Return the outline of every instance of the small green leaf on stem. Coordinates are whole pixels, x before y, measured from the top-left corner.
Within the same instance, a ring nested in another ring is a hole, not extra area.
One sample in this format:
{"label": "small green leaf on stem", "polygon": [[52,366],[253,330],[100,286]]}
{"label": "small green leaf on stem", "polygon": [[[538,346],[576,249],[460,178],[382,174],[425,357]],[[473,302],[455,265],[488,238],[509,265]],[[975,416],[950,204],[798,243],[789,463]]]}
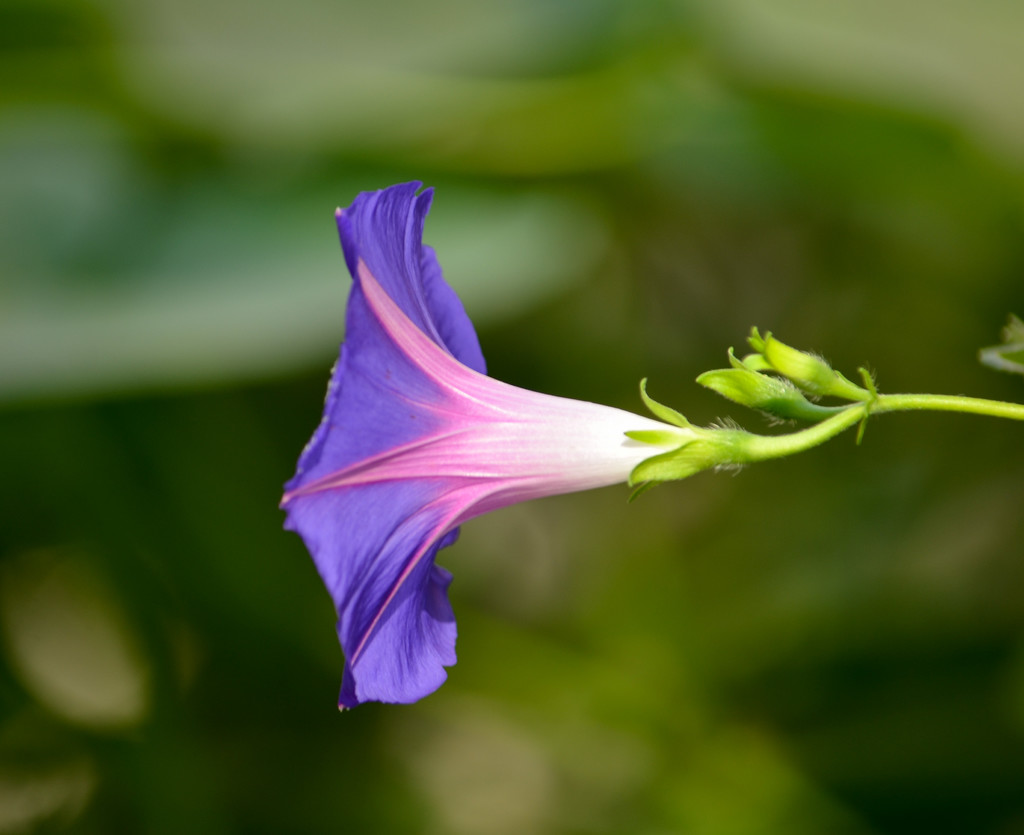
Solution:
{"label": "small green leaf on stem", "polygon": [[979,353],[979,359],[981,363],[991,368],[1011,373],[1024,374],[1024,321],[1012,314],[1008,323],[1002,331],[1003,343],[982,349]]}

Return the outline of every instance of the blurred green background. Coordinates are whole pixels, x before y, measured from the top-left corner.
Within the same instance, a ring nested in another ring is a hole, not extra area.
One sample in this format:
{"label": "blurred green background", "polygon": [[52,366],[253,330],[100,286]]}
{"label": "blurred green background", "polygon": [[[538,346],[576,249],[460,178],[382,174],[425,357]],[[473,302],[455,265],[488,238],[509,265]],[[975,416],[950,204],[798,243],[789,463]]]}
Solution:
{"label": "blurred green background", "polygon": [[1024,833],[1024,453],[1020,425],[953,415],[898,415],[873,422],[860,449],[847,437],[799,458],[661,487],[628,507],[625,487],[535,502],[471,522],[439,562],[453,571],[460,660],[440,692],[412,707],[369,705],[340,716],[334,707],[341,670],[332,606],[298,538],[281,530],[280,488],[318,419],[328,370],[337,351],[348,284],[332,214],[360,191],[418,178],[438,188],[426,235],[476,322],[493,375],[522,386],[641,411],[636,381],[698,423],[732,415],[754,430],[764,424],[692,383],[756,324],[826,356],[847,373],[868,362],[883,388],[1023,400],[1024,381],[980,367],[975,354],[1024,303],[1024,4],[1011,2],[666,0],[377,0],[371,4],[329,0],[0,0],[0,833],[670,833],[712,834]]}

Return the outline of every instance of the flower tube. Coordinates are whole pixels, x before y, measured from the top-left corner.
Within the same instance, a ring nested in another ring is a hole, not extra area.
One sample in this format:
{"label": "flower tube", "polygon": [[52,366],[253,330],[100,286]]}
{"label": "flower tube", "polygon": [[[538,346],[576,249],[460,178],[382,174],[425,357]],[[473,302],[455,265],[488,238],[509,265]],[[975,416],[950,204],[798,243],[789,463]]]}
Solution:
{"label": "flower tube", "polygon": [[[459,524],[483,513],[524,500],[625,482],[640,462],[693,440],[693,431],[604,406],[532,392],[489,378],[473,326],[454,291],[446,284],[432,249],[422,244],[422,231],[433,193],[412,182],[359,195],[350,208],[336,212],[342,247],[353,282],[347,309],[345,340],[328,388],[322,421],[303,452],[282,500],[287,528],[300,533],[334,602],[345,663],[339,703],[343,709],[367,701],[410,703],[436,690],[446,678],[445,667],[455,664],[456,622],[446,593],[452,576],[434,563],[438,550],[456,541]],[[654,440],[643,442],[626,437],[628,431]]]}

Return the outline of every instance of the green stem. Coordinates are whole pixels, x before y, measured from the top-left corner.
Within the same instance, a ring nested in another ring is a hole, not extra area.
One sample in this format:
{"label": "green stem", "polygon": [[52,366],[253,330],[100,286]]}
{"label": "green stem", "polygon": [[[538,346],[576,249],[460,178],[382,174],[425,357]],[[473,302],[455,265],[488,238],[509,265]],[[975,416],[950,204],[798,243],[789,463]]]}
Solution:
{"label": "green stem", "polygon": [[868,404],[858,403],[847,407],[837,414],[810,427],[799,431],[782,435],[764,436],[745,433],[739,440],[735,463],[747,463],[783,457],[807,450],[826,442],[864,419],[868,412]]}
{"label": "green stem", "polygon": [[899,411],[946,411],[1024,420],[1024,405],[962,396],[915,394],[896,394],[892,395],[879,395],[870,401],[851,404],[836,414],[806,429],[782,435],[764,436],[747,433],[737,433],[731,457],[735,463],[749,463],[783,457],[810,449],[829,440],[874,414]]}
{"label": "green stem", "polygon": [[956,412],[1005,418],[1016,420],[1024,420],[1024,404],[1019,404],[961,396],[920,394],[879,395],[869,407],[872,414],[896,411],[923,410]]}

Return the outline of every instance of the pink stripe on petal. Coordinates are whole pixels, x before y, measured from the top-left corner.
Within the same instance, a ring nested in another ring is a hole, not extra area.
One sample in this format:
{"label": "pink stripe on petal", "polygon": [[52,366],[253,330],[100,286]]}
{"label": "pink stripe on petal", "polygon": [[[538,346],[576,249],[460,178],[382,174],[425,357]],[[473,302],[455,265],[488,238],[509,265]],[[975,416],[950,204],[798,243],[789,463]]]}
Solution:
{"label": "pink stripe on petal", "polygon": [[541,394],[506,384],[467,368],[418,330],[380,286],[362,262],[357,272],[369,307],[397,347],[448,395],[444,402],[430,406],[435,414],[449,414],[456,429],[405,449],[378,472],[381,478],[454,477],[502,479],[533,484],[528,498],[624,482],[635,466],[656,452],[658,448],[629,440],[624,432],[647,429],[673,432],[681,437],[689,433],[632,413],[596,404]]}
{"label": "pink stripe on petal", "polygon": [[[405,583],[425,556],[430,552],[432,546],[457,524],[458,510],[452,509],[431,529],[423,536],[420,544],[416,551],[410,555],[401,572],[388,593],[379,605],[370,623],[363,631],[348,659],[349,667],[355,667],[379,622]],[[449,502],[445,499],[423,507],[420,513],[425,514]],[[396,529],[382,546],[381,551],[386,550],[391,540],[403,532],[401,527]]]}

